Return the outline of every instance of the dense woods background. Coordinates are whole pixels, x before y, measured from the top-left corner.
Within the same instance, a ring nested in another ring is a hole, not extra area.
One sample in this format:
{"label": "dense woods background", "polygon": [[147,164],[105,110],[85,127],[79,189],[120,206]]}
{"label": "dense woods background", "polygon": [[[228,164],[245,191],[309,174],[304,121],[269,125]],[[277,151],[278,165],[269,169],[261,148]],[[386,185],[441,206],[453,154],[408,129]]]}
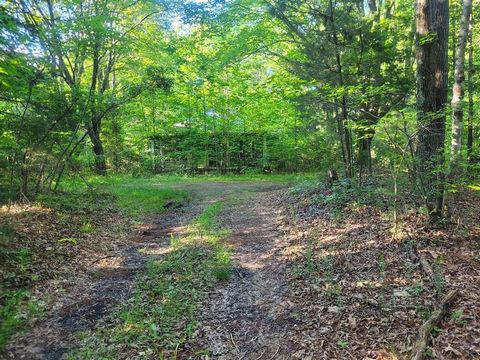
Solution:
{"label": "dense woods background", "polygon": [[479,62],[478,2],[461,0],[0,0],[0,358],[130,359],[135,358],[264,358],[348,358],[421,359],[425,357],[478,359],[480,355],[479,248]]}
{"label": "dense woods background", "polygon": [[[416,180],[415,191],[426,200],[432,213],[447,181],[451,187],[460,184],[464,173],[475,174],[478,155],[476,110],[478,106],[476,60],[478,41],[470,1],[445,1],[421,0],[416,9],[412,0],[364,1],[261,1],[251,0],[178,3],[174,1],[3,1],[0,8],[2,30],[0,34],[1,63],[0,138],[2,194],[26,199],[45,189],[55,189],[64,175],[123,173],[139,174],[190,173],[312,172],[331,168],[359,181],[375,172],[388,172],[395,178],[404,175]],[[452,176],[447,176],[450,156],[443,155],[451,143]],[[466,112],[466,131],[461,132],[462,112]]]}

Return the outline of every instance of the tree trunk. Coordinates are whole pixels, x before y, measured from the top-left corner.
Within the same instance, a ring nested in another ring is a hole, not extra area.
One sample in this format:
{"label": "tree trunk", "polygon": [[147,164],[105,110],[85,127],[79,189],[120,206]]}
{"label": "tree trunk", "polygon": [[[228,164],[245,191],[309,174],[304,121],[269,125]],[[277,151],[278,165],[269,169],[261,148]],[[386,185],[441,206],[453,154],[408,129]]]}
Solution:
{"label": "tree trunk", "polygon": [[417,114],[419,143],[417,148],[418,170],[418,179],[425,198],[426,205],[432,219],[440,217],[442,213],[443,203],[444,175],[443,167],[444,163],[445,117],[445,107],[447,100],[448,70],[448,42],[449,8],[448,0],[417,0],[416,18],[417,36],[416,58],[417,62],[416,84],[417,90]]}
{"label": "tree trunk", "polygon": [[474,72],[473,51],[473,16],[471,12],[470,17],[470,30],[468,36],[468,114],[467,137],[467,150],[469,162],[472,162],[473,136],[473,128],[474,106],[473,95],[474,89],[474,85],[473,76]]}
{"label": "tree trunk", "polygon": [[93,146],[93,150],[95,157],[95,170],[97,174],[102,175],[106,175],[107,165],[106,167],[105,156],[102,142],[100,138],[100,124],[93,125],[92,123],[92,127],[89,131],[89,136]]}
{"label": "tree trunk", "polygon": [[[344,157],[345,176],[350,179],[353,175],[352,162],[352,147],[351,134],[348,128],[348,115],[347,100],[345,95],[342,95],[341,102],[341,107],[342,121],[340,125],[342,129],[340,134],[343,136],[343,143],[345,156]],[[335,20],[334,15],[334,3],[330,0],[329,4],[330,12],[330,20],[332,28],[332,35],[334,44],[337,48],[336,53],[336,62],[338,77],[338,82],[341,87],[343,87],[344,83],[342,63],[341,58],[340,52],[338,50],[339,43],[337,33]]]}
{"label": "tree trunk", "polygon": [[451,103],[452,107],[452,133],[451,152],[450,167],[449,171],[452,181],[459,173],[461,164],[461,152],[463,121],[463,104],[464,90],[463,85],[465,78],[464,70],[465,54],[466,47],[469,29],[469,21],[472,8],[472,0],[463,0],[463,5],[456,51],[455,54],[455,66],[454,73],[455,81],[453,87],[453,94]]}
{"label": "tree trunk", "polygon": [[102,141],[100,137],[101,123],[101,118],[97,112],[96,102],[97,84],[100,69],[99,48],[98,40],[96,37],[93,50],[92,59],[93,66],[90,89],[90,99],[91,103],[90,107],[91,121],[88,133],[93,146],[93,150],[95,157],[95,170],[98,175],[106,175],[106,166],[104,150]]}

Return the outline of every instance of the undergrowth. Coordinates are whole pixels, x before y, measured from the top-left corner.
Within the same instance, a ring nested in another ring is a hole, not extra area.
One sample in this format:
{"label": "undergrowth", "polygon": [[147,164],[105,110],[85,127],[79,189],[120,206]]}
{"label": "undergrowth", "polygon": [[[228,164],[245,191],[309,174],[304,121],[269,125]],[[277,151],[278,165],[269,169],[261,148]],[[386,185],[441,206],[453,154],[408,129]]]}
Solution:
{"label": "undergrowth", "polygon": [[41,307],[35,302],[30,300],[30,295],[28,291],[24,289],[12,290],[4,289],[0,289],[0,297],[1,301],[0,310],[0,351],[4,348],[9,338],[28,321],[29,318],[40,313]]}
{"label": "undergrowth", "polygon": [[95,235],[99,244],[104,241],[103,235],[107,230],[111,237],[121,239],[122,231],[126,231],[130,220],[142,221],[146,216],[164,211],[166,204],[171,201],[180,201],[188,197],[187,191],[158,186],[143,179],[125,178],[113,181],[101,183],[93,189],[88,188],[66,187],[57,192],[38,194],[33,208],[18,206],[14,212],[9,212],[7,207],[3,208],[0,215],[0,351],[4,348],[9,338],[16,332],[22,330],[24,325],[33,314],[31,310],[35,305],[29,298],[30,291],[38,283],[47,279],[52,269],[57,272],[82,250],[84,246],[96,246],[90,243]]}
{"label": "undergrowth", "polygon": [[195,309],[205,290],[217,281],[228,279],[231,271],[230,254],[227,248],[223,245],[222,240],[226,235],[226,231],[217,226],[216,217],[224,205],[221,201],[207,207],[193,222],[188,228],[185,235],[172,239],[172,250],[161,259],[150,263],[144,275],[139,278],[136,292],[132,299],[112,316],[114,320],[112,326],[99,329],[93,334],[86,335],[80,348],[70,354],[70,359],[90,359],[151,358],[159,359],[176,358],[183,345],[192,335],[196,327]]}
{"label": "undergrowth", "polygon": [[296,184],[288,190],[293,196],[308,197],[311,203],[318,205],[324,205],[334,207],[342,207],[349,204],[356,205],[369,205],[384,206],[387,197],[391,195],[387,187],[382,187],[371,184],[365,184],[360,186],[350,179],[345,178],[334,182],[330,188],[323,181],[317,180],[307,180]]}

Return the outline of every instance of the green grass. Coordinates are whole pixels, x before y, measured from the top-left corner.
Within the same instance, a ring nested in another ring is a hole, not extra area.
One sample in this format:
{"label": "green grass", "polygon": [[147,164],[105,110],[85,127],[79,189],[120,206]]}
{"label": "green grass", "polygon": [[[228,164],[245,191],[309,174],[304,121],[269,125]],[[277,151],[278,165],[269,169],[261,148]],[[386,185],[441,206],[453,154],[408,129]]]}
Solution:
{"label": "green grass", "polygon": [[99,329],[94,333],[86,336],[81,347],[70,354],[70,359],[154,358],[156,359],[176,358],[183,345],[192,335],[197,325],[195,314],[195,310],[206,289],[218,281],[228,279],[231,271],[230,254],[222,242],[227,232],[218,225],[216,219],[224,204],[217,202],[207,207],[189,226],[184,236],[172,239],[172,250],[160,260],[151,262],[143,276],[139,278],[135,295],[111,317],[115,321],[112,326]]}
{"label": "green grass", "polygon": [[[128,215],[140,219],[146,215],[156,214],[162,212],[165,204],[171,201],[179,201],[189,198],[189,193],[185,190],[178,188],[178,184],[213,182],[267,182],[289,184],[294,184],[307,179],[312,179],[316,176],[311,174],[295,175],[257,175],[230,175],[220,176],[216,175],[196,176],[190,176],[160,175],[148,177],[134,177],[127,175],[101,176],[91,176],[86,178],[93,190],[89,189],[83,180],[76,178],[67,178],[62,181],[60,188],[64,193],[44,196],[40,196],[40,200],[48,206],[57,208],[76,209],[83,207],[89,209],[100,201],[104,201],[116,204]],[[108,197],[113,195],[114,200]]]}
{"label": "green grass", "polygon": [[23,289],[12,290],[0,289],[0,296],[1,300],[0,311],[0,351],[4,348],[10,337],[25,325],[25,324],[31,317],[40,313],[41,309],[38,305],[29,299],[29,293],[27,290]]}
{"label": "green grass", "polygon": [[[302,181],[316,179],[318,175],[312,174],[274,174],[270,175],[260,174],[254,174],[250,175],[199,175],[195,176],[183,175],[158,175],[146,177],[133,177],[129,175],[121,175],[99,176],[94,175],[85,177],[89,184],[95,188],[122,186],[132,187],[145,186],[154,186],[171,187],[181,183],[200,183],[212,181],[217,182],[263,182],[286,183],[290,184],[297,183]],[[87,188],[85,182],[77,177],[64,178],[60,186],[61,190]]]}
{"label": "green grass", "polygon": [[[39,196],[37,200],[44,206],[59,210],[70,211],[94,211],[101,207],[115,206],[120,209],[127,215],[140,220],[149,215],[161,213],[164,209],[165,204],[171,201],[180,201],[189,197],[188,191],[177,189],[172,187],[173,181],[165,184],[159,184],[152,179],[148,178],[136,178],[125,176],[116,176],[114,177],[94,177],[90,178],[93,189],[89,189],[84,182],[80,183],[74,179],[68,179],[62,184],[61,191],[57,193],[53,193]],[[81,230],[88,233],[91,229],[86,228]]]}
{"label": "green grass", "polygon": [[164,205],[170,201],[177,201],[182,200],[188,197],[188,192],[184,190],[157,187],[153,185],[147,185],[132,187],[127,185],[112,187],[107,187],[107,189],[117,196],[117,204],[130,215],[136,217],[140,217],[144,215],[156,214],[162,212],[164,209]]}
{"label": "green grass", "polygon": [[0,307],[0,319],[2,320],[0,323],[0,350],[3,349],[11,335],[21,326],[23,322],[19,315],[19,309],[20,305],[27,295],[27,291],[23,290],[24,289],[15,291],[3,290],[1,296],[3,298],[2,303]]}

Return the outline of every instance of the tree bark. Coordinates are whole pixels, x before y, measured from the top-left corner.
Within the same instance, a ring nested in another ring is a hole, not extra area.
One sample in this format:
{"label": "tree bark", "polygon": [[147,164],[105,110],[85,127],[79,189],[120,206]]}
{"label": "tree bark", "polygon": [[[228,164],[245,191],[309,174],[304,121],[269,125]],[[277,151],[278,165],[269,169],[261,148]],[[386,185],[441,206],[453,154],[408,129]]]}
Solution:
{"label": "tree bark", "polygon": [[468,157],[470,164],[472,161],[473,137],[473,128],[474,106],[473,95],[474,89],[474,85],[473,76],[474,72],[473,51],[473,15],[471,12],[470,17],[470,30],[468,36],[468,113],[467,136],[467,151]]}
{"label": "tree bark", "polygon": [[[344,157],[345,175],[347,178],[351,178],[353,176],[352,155],[352,143],[351,134],[348,128],[348,112],[346,95],[344,93],[341,99],[342,129],[341,136],[343,136],[343,143],[345,155]],[[344,83],[342,63],[340,53],[338,49],[339,44],[338,39],[334,15],[334,6],[331,0],[329,4],[330,10],[330,20],[332,27],[332,35],[334,44],[336,48],[336,63],[338,75],[338,81],[340,86],[343,87]]]}
{"label": "tree bark", "polygon": [[449,5],[448,0],[417,0],[416,18],[417,34],[417,43],[416,50],[417,70],[416,77],[417,99],[418,145],[417,149],[418,171],[417,177],[424,196],[426,205],[432,219],[441,217],[443,205],[444,173],[445,109],[447,98],[448,72],[448,45]]}
{"label": "tree bark", "polygon": [[463,123],[463,108],[464,88],[463,86],[465,78],[464,66],[465,58],[465,53],[469,29],[469,22],[472,9],[472,0],[463,0],[463,5],[456,51],[455,54],[455,61],[453,93],[451,104],[452,106],[452,132],[451,153],[449,174],[452,180],[458,175],[460,170]]}
{"label": "tree bark", "polygon": [[97,174],[102,175],[106,175],[107,165],[106,167],[105,155],[102,142],[100,138],[100,121],[94,116],[92,120],[91,128],[89,129],[88,133],[93,146],[93,150],[95,157],[95,170]]}

